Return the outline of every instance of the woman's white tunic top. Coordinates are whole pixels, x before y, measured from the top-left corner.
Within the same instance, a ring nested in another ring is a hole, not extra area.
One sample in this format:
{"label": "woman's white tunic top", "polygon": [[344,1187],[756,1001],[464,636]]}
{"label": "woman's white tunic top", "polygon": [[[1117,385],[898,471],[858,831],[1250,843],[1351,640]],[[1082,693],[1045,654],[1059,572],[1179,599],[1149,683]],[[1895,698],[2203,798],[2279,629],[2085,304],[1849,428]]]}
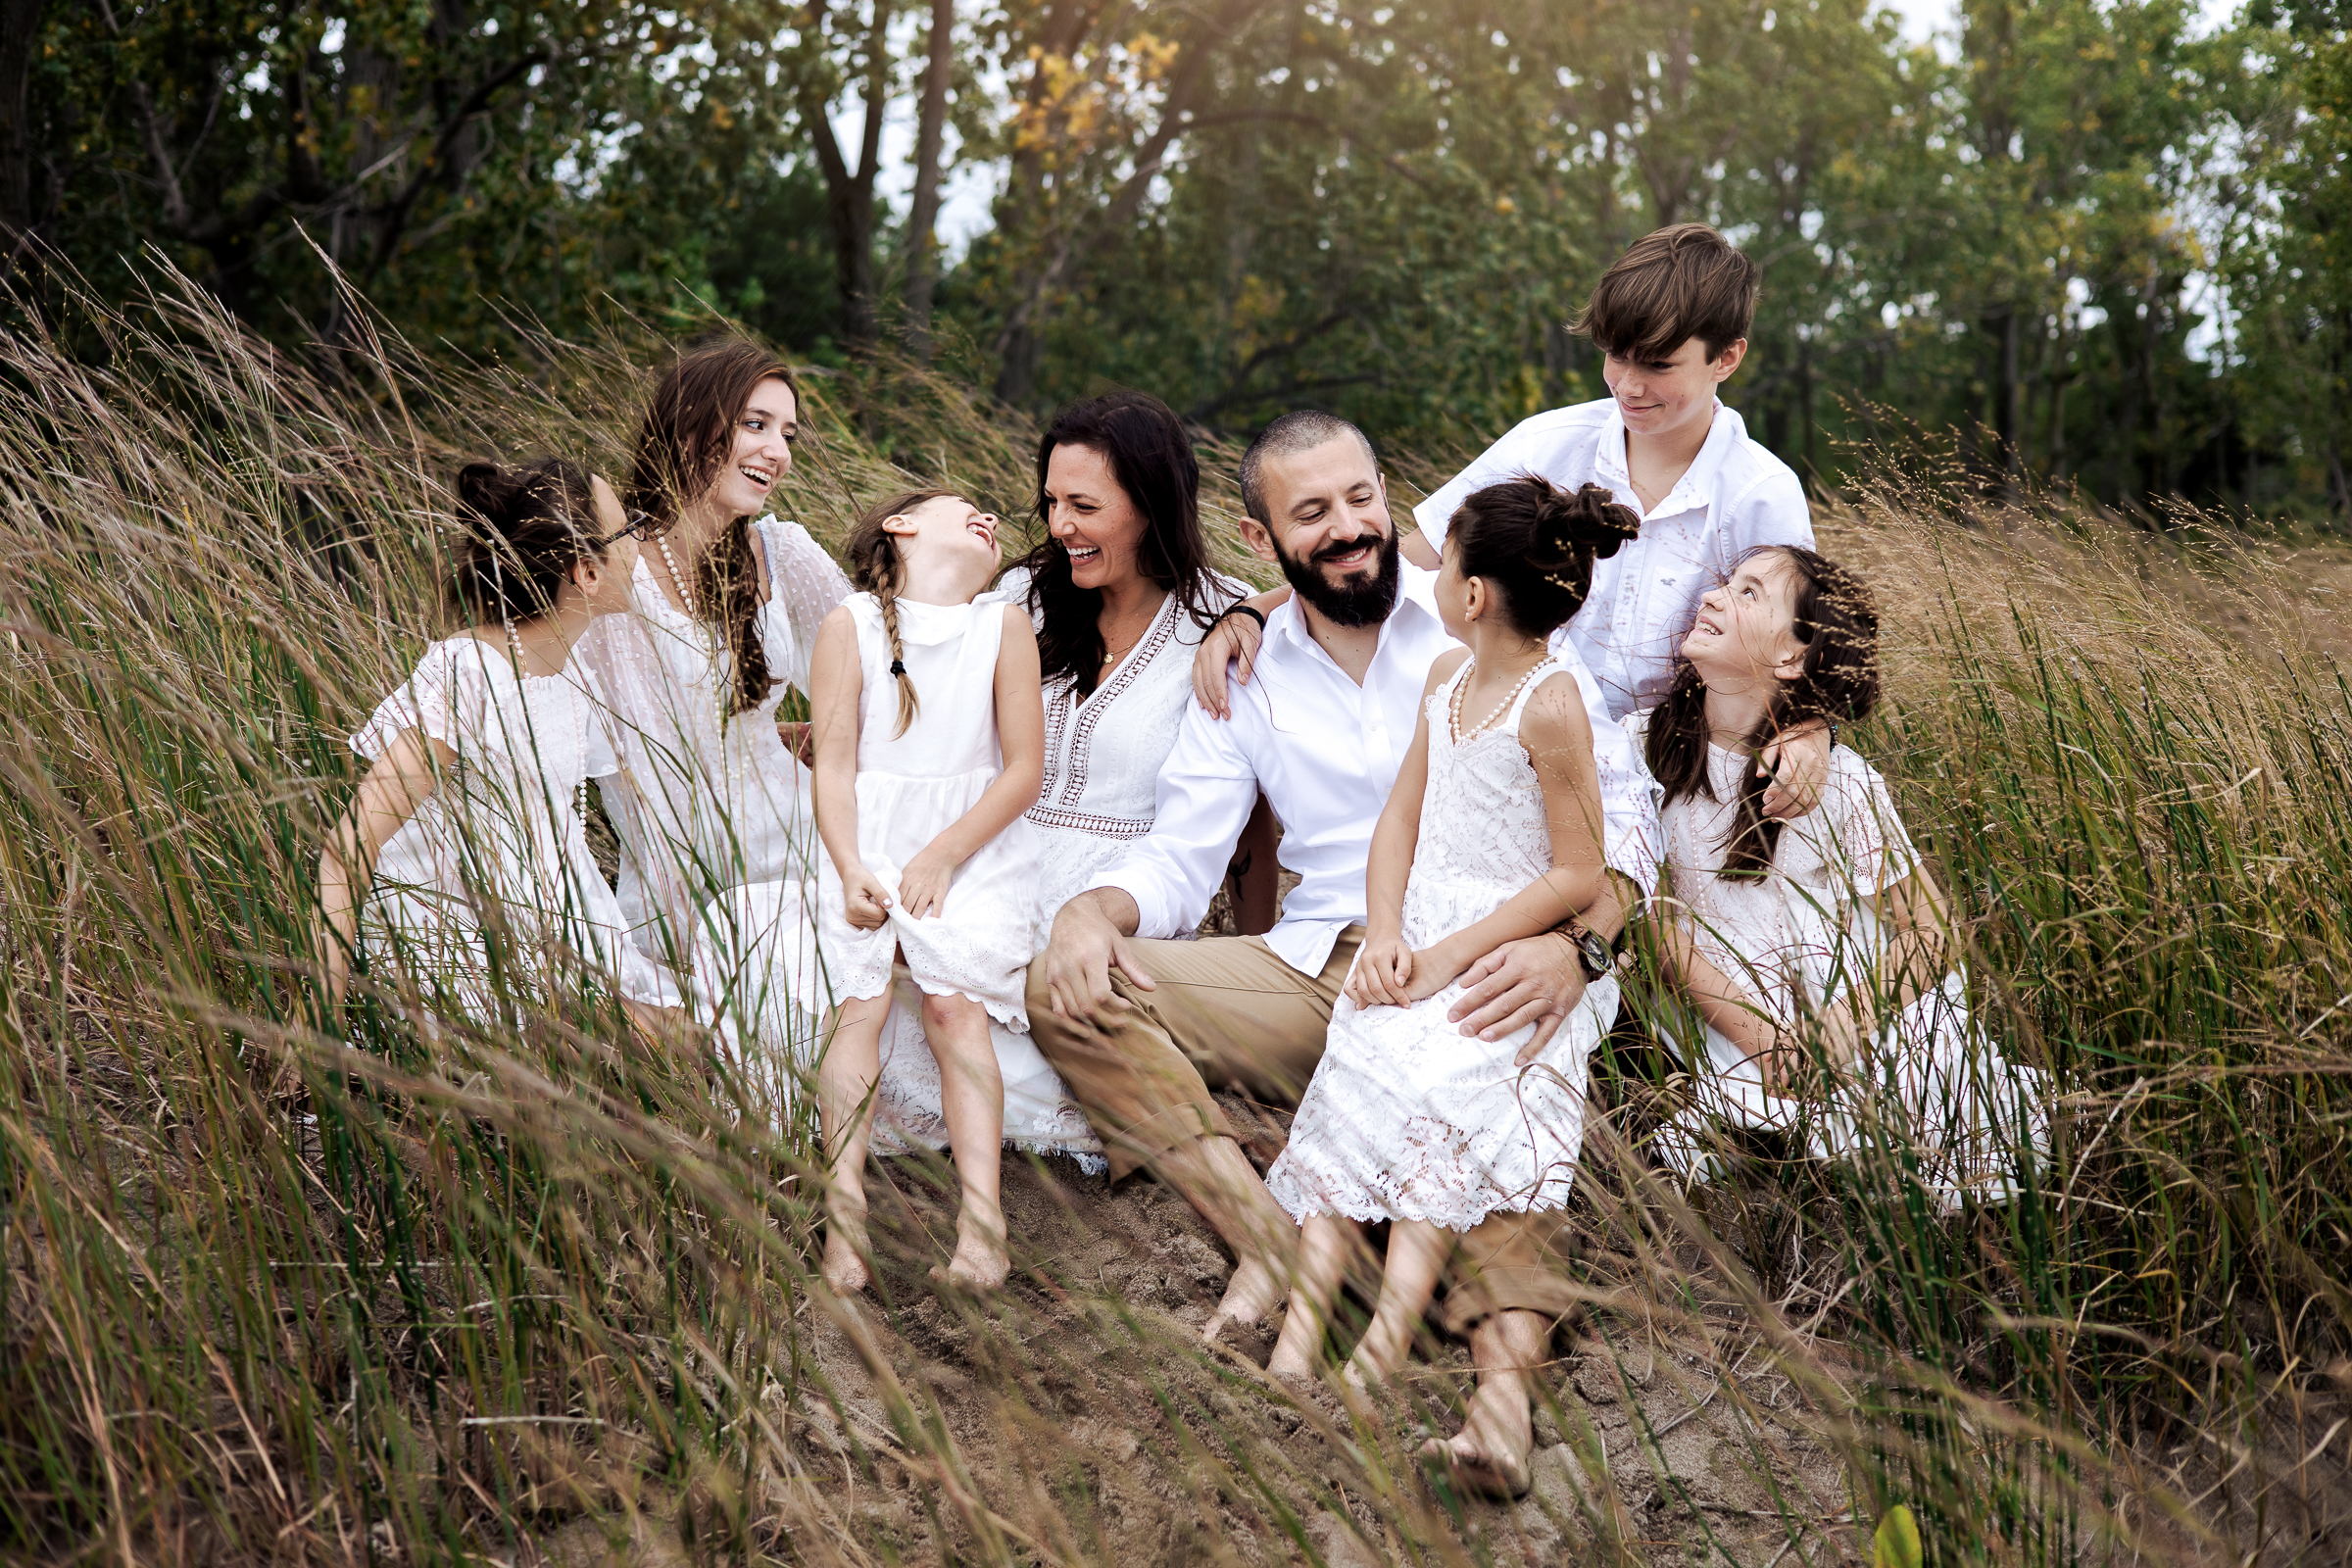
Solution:
{"label": "woman's white tunic top", "polygon": [[519,675],[508,651],[467,634],[432,645],[404,685],[385,700],[352,740],[353,749],[372,762],[411,729],[448,746],[458,757],[435,792],[382,847],[362,912],[362,945],[372,965],[398,974],[421,994],[437,988],[462,1009],[485,1017],[496,1003],[487,991],[494,933],[511,999],[556,977],[553,943],[604,969],[624,998],[667,1006],[678,1000],[668,976],[626,943],[621,913],[587,846],[580,798],[583,781],[614,770],[593,679],[576,664],[543,678]]}
{"label": "woman's white tunic top", "polygon": [[799,523],[761,518],[754,523],[767,565],[770,596],[754,622],[775,687],[757,709],[724,717],[735,669],[721,630],[674,609],[657,581],[653,548],[641,553],[632,585],[633,613],[601,617],[580,644],[578,657],[606,692],[618,773],[601,788],[622,849],[618,904],[639,950],[680,973],[690,972],[702,907],[720,890],[752,882],[797,880],[812,871],[815,843],[807,773],[776,732],[776,710],[790,685],[806,691],[816,627],[852,591],[838,564]]}
{"label": "woman's white tunic top", "polygon": [[[1205,633],[1170,593],[1143,636],[1087,697],[1079,698],[1068,674],[1050,677],[1044,687],[1046,738],[1044,780],[1038,803],[1026,813],[1036,858],[1032,898],[1035,948],[1043,950],[1054,915],[1068,899],[1087,888],[1131,841],[1152,828],[1159,777],[1190,701],[1193,659]],[[1024,607],[1042,630],[1043,612],[1029,605],[1030,573],[1017,566],[986,597]],[[1206,612],[1212,616],[1252,591],[1238,579],[1217,575],[1210,579]]]}

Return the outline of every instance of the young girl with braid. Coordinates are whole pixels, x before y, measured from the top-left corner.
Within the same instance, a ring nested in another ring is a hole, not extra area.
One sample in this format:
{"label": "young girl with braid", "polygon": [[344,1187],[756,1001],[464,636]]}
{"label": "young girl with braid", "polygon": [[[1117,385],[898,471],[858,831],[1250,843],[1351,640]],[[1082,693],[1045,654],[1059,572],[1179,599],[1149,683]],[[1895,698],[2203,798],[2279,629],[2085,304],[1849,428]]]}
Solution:
{"label": "young girl with braid", "polygon": [[1997,1199],[2022,1157],[2046,1141],[2046,1113],[2037,1074],[2007,1064],[1972,1021],[1942,895],[1913,847],[1884,778],[1851,748],[1835,746],[1818,809],[1786,824],[1762,814],[1767,775],[1756,759],[1774,738],[1801,725],[1857,723],[1878,703],[1878,614],[1854,573],[1803,547],[1763,547],[1739,561],[1729,583],[1704,594],[1664,702],[1625,720],[1661,787],[1665,859],[1657,901],[1668,967],[1705,1024],[1696,1103],[1659,1134],[1654,1149],[1692,1180],[1715,1172],[1726,1129],[1788,1132],[1815,1157],[1855,1153],[1875,1142],[1912,1171],[1937,1207],[1955,1207],[1964,1194]]}
{"label": "young girl with braid", "polygon": [[800,952],[829,989],[835,1007],[817,1081],[830,1177],[824,1276],[836,1291],[858,1291],[869,1278],[862,1181],[894,959],[905,963],[923,996],[923,1030],[941,1070],[943,1107],[961,1191],[956,1250],[944,1277],[968,1289],[995,1290],[1009,1269],[998,1183],[1004,1093],[989,1022],[1024,1033],[1029,861],[1017,824],[1040,791],[1045,742],[1039,654],[1032,623],[1022,607],[973,603],[999,570],[998,519],[953,492],[917,491],[896,497],[864,514],[843,550],[858,592],[824,620],[815,640],[811,693],[816,823],[823,846],[810,936]]}

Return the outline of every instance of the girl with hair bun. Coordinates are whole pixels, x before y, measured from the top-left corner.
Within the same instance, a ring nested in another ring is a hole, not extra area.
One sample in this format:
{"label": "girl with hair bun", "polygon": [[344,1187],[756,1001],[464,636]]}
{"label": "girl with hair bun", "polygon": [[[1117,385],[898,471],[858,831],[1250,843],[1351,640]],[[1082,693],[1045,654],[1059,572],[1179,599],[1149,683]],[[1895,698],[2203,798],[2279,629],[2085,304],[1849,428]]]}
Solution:
{"label": "girl with hair bun", "polygon": [[1851,749],[1834,745],[1819,808],[1797,821],[1776,822],[1761,809],[1769,780],[1757,758],[1777,738],[1804,725],[1853,724],[1868,715],[1880,699],[1877,609],[1856,574],[1805,548],[1766,546],[1740,560],[1729,583],[1703,595],[1668,695],[1654,710],[1624,719],[1661,787],[1665,861],[1656,904],[1667,967],[1704,1022],[1696,1102],[1657,1135],[1655,1152],[1692,1180],[1716,1172],[1724,1129],[1788,1132],[1815,1157],[1855,1153],[1885,1139],[1940,1208],[1956,1207],[1964,1195],[1997,1199],[2047,1139],[2038,1075],[2007,1064],[1972,1022],[1943,897],[1913,847],[1883,776]]}
{"label": "girl with hair bun", "polygon": [[1267,1186],[1304,1229],[1289,1312],[1269,1370],[1306,1376],[1321,1351],[1328,1305],[1361,1222],[1393,1221],[1377,1312],[1346,1371],[1359,1386],[1396,1372],[1458,1239],[1499,1208],[1520,1212],[1563,1207],[1580,1149],[1587,1057],[1617,1011],[1618,983],[1603,966],[1573,1015],[1539,1052],[1532,1023],[1499,1041],[1484,1042],[1448,1020],[1464,969],[1501,944],[1563,926],[1586,945],[1576,912],[1596,899],[1605,876],[1601,806],[1590,718],[1599,695],[1575,656],[1548,653],[1548,638],[1586,600],[1595,565],[1638,532],[1639,519],[1596,485],[1572,496],[1530,474],[1472,493],[1452,515],[1435,594],[1446,629],[1469,648],[1441,658],[1430,671],[1421,720],[1371,842],[1366,937],[1333,1014],[1326,1049]]}
{"label": "girl with hair bun", "polygon": [[381,704],[350,744],[372,764],[320,855],[321,951],[330,997],[339,1003],[356,957],[402,1010],[426,1019],[458,1013],[484,1019],[561,980],[567,957],[586,958],[628,1007],[675,1005],[677,994],[665,975],[629,946],[619,908],[586,845],[581,795],[585,780],[614,771],[596,691],[569,655],[595,619],[624,609],[637,546],[612,490],[566,461],[551,457],[520,465],[470,463],[457,475],[457,516],[466,533],[454,592],[472,625],[428,649],[408,681]]}

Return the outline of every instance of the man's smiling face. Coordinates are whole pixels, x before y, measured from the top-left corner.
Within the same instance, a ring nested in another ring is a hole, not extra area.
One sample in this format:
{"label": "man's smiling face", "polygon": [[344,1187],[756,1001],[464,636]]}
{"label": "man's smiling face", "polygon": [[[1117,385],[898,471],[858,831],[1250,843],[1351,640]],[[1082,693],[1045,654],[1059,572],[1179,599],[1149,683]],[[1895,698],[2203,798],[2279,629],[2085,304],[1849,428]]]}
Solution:
{"label": "man's smiling face", "polygon": [[1301,452],[1265,458],[1258,481],[1267,518],[1245,520],[1245,536],[1260,557],[1278,563],[1295,591],[1321,614],[1341,626],[1362,626],[1382,623],[1394,608],[1398,583],[1398,546],[1386,502],[1385,485],[1371,453],[1352,435],[1343,435]]}

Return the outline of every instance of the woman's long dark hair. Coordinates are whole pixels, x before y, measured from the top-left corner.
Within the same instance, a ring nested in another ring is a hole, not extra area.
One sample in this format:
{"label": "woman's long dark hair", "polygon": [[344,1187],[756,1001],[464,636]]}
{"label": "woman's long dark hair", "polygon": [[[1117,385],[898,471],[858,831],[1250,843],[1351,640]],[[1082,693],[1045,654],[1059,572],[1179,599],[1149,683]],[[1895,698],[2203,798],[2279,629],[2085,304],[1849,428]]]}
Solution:
{"label": "woman's long dark hair", "polygon": [[[798,402],[799,390],[788,367],[768,352],[742,340],[725,340],[684,353],[663,376],[649,399],[638,435],[624,502],[633,511],[650,514],[664,532],[686,507],[710,491],[731,456],[737,423],[756,387],[769,378],[784,382]],[[732,656],[733,677],[725,717],[758,708],[775,684],[755,625],[762,604],[746,516],[732,518],[681,589],[695,617],[717,624]]]}
{"label": "woman's long dark hair", "polygon": [[[1204,629],[1224,606],[1214,603],[1206,543],[1199,516],[1199,464],[1178,416],[1161,399],[1137,391],[1117,391],[1062,409],[1041,439],[1036,465],[1039,521],[1047,521],[1046,482],[1052,452],[1065,443],[1102,453],[1118,484],[1146,521],[1138,549],[1138,568],[1146,578],[1174,595],[1181,610]],[[1014,564],[1030,569],[1030,605],[1043,613],[1039,644],[1043,678],[1067,675],[1079,697],[1092,693],[1101,676],[1105,648],[1098,622],[1102,593],[1075,585],[1067,550],[1050,535]]]}
{"label": "woman's long dark hair", "polygon": [[[1859,722],[1879,700],[1878,612],[1866,587],[1853,571],[1805,548],[1770,545],[1746,553],[1742,563],[1772,549],[1782,555],[1797,577],[1792,629],[1805,648],[1800,677],[1782,682],[1765,716],[1746,742],[1758,751],[1788,727],[1814,719],[1835,723]],[[1645,750],[1648,768],[1663,788],[1665,803],[1702,794],[1714,800],[1707,764],[1709,740],[1704,684],[1690,663],[1680,662],[1672,688],[1648,719]],[[1725,845],[1725,876],[1761,876],[1770,870],[1782,823],[1762,815],[1761,802],[1771,781],[1751,759],[1741,782],[1738,813]]]}

